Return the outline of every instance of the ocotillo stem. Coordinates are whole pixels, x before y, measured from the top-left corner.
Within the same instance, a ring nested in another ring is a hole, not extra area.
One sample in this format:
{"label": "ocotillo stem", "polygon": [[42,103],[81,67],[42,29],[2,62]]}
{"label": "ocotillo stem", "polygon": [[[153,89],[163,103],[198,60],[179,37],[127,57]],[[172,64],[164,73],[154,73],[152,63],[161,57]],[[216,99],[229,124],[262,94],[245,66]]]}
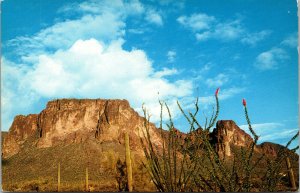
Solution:
{"label": "ocotillo stem", "polygon": [[286,163],[289,175],[290,185],[291,183],[292,190],[296,190],[296,186],[295,181],[294,174],[291,166],[289,157],[286,157]]}
{"label": "ocotillo stem", "polygon": [[57,187],[57,191],[60,192],[60,163],[58,163],[58,178]]}
{"label": "ocotillo stem", "polygon": [[132,192],[133,189],[132,184],[132,172],[131,157],[130,153],[129,138],[128,133],[125,133],[125,142],[126,158],[126,164],[127,172],[128,188],[129,192]]}
{"label": "ocotillo stem", "polygon": [[88,168],[86,168],[86,191],[90,191],[88,189],[88,183],[89,185],[88,178]]}

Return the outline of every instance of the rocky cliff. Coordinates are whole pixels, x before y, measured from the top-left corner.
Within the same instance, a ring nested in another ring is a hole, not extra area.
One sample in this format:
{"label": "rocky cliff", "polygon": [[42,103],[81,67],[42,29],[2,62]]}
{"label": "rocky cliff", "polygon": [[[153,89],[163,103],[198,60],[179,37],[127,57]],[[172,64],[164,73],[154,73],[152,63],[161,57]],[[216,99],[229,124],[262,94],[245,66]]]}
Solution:
{"label": "rocky cliff", "polygon": [[[94,139],[101,142],[110,141],[114,141],[122,144],[124,140],[124,133],[128,132],[131,139],[133,148],[139,149],[139,136],[143,136],[141,129],[143,130],[144,118],[140,117],[137,112],[134,111],[126,100],[113,100],[91,99],[62,99],[48,102],[47,106],[41,113],[24,116],[22,115],[16,116],[7,136],[5,137],[3,145],[3,157],[9,157],[19,152],[22,148],[25,141],[30,138],[33,144],[39,148],[42,148],[54,146],[61,144],[79,143],[85,140]],[[161,142],[159,134],[153,124],[150,124],[150,132],[154,143],[159,146]]]}
{"label": "rocky cliff", "polygon": [[231,146],[240,146],[245,147],[250,145],[253,141],[253,140],[249,134],[248,134],[237,126],[234,121],[230,120],[220,120],[219,122],[218,120],[216,127],[210,135],[211,135],[211,140],[220,156],[231,156],[232,154]]}

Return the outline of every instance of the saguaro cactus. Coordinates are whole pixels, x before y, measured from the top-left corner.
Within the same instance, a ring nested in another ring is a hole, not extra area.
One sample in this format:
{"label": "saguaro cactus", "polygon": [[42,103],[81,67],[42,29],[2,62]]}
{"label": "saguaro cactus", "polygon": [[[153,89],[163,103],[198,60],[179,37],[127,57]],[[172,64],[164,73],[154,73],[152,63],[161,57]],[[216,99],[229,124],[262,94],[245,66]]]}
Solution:
{"label": "saguaro cactus", "polygon": [[86,166],[86,188],[85,186],[86,191],[89,191],[89,187],[88,184],[89,186],[88,177],[88,168]]}
{"label": "saguaro cactus", "polygon": [[60,192],[60,163],[58,163],[58,178],[57,187],[57,191]]}
{"label": "saguaro cactus", "polygon": [[132,170],[131,157],[130,153],[129,138],[128,133],[125,133],[125,142],[126,158],[126,162],[127,174],[127,178],[128,188],[129,192],[132,192],[133,188],[132,181]]}

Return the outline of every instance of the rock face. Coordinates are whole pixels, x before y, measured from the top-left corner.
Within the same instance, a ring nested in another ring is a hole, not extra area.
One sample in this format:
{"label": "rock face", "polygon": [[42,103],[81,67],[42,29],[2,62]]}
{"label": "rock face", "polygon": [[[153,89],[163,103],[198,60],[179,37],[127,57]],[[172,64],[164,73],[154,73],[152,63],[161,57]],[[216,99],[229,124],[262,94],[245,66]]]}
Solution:
{"label": "rock face", "polygon": [[265,142],[259,145],[258,146],[259,150],[264,153],[274,156],[277,156],[277,153],[282,146],[281,145],[268,142]]}
{"label": "rock face", "polygon": [[3,157],[7,157],[8,156],[13,155],[19,152],[21,148],[21,146],[26,140],[28,138],[31,136],[34,136],[37,130],[37,117],[39,117],[35,114],[31,114],[27,116],[19,115],[15,117],[12,125],[8,133],[5,137],[3,143],[2,153]]}
{"label": "rock face", "polygon": [[253,140],[249,134],[248,134],[237,126],[234,121],[230,120],[220,120],[219,122],[218,120],[216,127],[210,135],[211,135],[211,141],[215,146],[216,149],[218,153],[221,157],[227,156],[231,156],[232,154],[231,145],[238,146],[243,146],[241,147],[249,146],[253,141]]}
{"label": "rock face", "polygon": [[[54,146],[61,144],[79,143],[85,140],[92,139],[99,140],[100,142],[111,141],[122,143],[124,142],[124,133],[127,132],[131,139],[133,148],[138,148],[139,144],[139,136],[143,136],[141,129],[143,129],[144,119],[137,114],[130,106],[127,100],[113,100],[91,99],[62,99],[48,102],[46,107],[39,115],[16,116],[7,136],[4,141],[3,148],[3,156],[8,157],[18,153],[22,148],[23,143],[30,137],[35,138],[34,143],[38,148],[42,148]],[[154,143],[159,146],[161,142],[159,134],[157,130],[153,124],[150,124],[150,132]]]}

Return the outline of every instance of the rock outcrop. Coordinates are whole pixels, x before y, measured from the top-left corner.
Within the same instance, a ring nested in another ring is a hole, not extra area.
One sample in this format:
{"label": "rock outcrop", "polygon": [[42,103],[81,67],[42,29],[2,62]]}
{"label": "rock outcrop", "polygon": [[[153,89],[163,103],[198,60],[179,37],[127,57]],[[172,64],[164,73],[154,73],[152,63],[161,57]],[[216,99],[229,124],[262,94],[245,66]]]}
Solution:
{"label": "rock outcrop", "polygon": [[284,146],[278,145],[280,144],[276,144],[269,142],[265,142],[257,146],[260,152],[263,153],[273,156],[277,156],[277,152],[280,151],[278,150]]}
{"label": "rock outcrop", "polygon": [[[124,133],[127,132],[131,139],[133,148],[138,148],[139,144],[139,136],[143,136],[141,129],[143,129],[144,122],[144,118],[140,117],[137,112],[134,111],[126,100],[113,100],[91,99],[62,99],[48,102],[46,107],[40,114],[36,114],[25,116],[20,115],[16,116],[7,136],[4,141],[3,148],[3,156],[8,157],[18,153],[22,148],[24,142],[30,137],[35,139],[34,143],[38,148],[42,148],[54,146],[62,144],[79,143],[85,140],[94,139],[101,142],[110,141],[114,141],[120,143],[124,143]],[[159,146],[161,142],[159,134],[154,124],[150,124],[150,132],[154,143]]]}
{"label": "rock outcrop", "polygon": [[241,147],[249,146],[253,141],[253,140],[249,134],[248,134],[237,126],[234,121],[230,120],[220,120],[219,122],[218,120],[216,127],[210,135],[211,135],[211,143],[215,145],[216,150],[221,157],[227,156],[231,156],[232,152],[231,147],[234,146],[243,146]]}
{"label": "rock outcrop", "polygon": [[10,127],[9,131],[5,137],[3,142],[2,153],[3,157],[7,157],[8,156],[13,155],[19,152],[21,148],[23,143],[25,142],[28,137],[34,136],[37,130],[37,119],[38,115],[34,114],[31,114],[26,116],[20,115],[19,115],[15,117],[11,127]]}

